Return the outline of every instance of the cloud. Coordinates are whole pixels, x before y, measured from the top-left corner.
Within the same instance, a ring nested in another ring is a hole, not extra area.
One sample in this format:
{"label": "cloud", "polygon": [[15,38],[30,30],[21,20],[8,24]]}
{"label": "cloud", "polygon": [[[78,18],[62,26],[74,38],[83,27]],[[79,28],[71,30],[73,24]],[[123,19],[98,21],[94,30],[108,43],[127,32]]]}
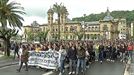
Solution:
{"label": "cloud", "polygon": [[36,21],[40,24],[48,23],[47,22],[47,18],[44,18],[36,16],[23,16],[25,21],[23,22],[24,26],[28,25],[32,25],[30,24],[34,21]]}
{"label": "cloud", "polygon": [[29,16],[36,16],[44,18],[46,18],[46,16],[47,14],[45,9],[42,9],[42,10],[39,8],[26,8],[25,11],[26,11],[26,15]]}
{"label": "cloud", "polygon": [[[105,12],[108,6],[110,9],[110,11],[117,10],[133,10],[134,4],[133,5],[134,1],[134,0],[9,0],[11,1],[15,1],[21,3],[21,4],[25,9],[27,14],[24,18],[26,22],[27,21],[30,21],[26,23],[30,23],[32,19],[32,21],[33,21],[33,17],[36,17],[37,21],[40,17],[41,22],[41,24],[43,19],[44,20],[43,22],[46,23],[47,22],[46,18],[47,20],[47,10],[51,7],[57,2],[58,4],[62,2],[67,8],[69,12],[69,16],[68,17],[70,18],[83,16],[83,14],[87,14],[88,15],[92,13],[96,13]],[[32,18],[27,20],[27,17]]]}

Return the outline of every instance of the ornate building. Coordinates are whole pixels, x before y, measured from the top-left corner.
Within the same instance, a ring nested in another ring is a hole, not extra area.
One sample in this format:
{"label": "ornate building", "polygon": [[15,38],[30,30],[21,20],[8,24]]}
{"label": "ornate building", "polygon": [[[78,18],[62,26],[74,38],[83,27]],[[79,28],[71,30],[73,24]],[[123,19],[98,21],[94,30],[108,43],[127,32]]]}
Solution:
{"label": "ornate building", "polygon": [[109,9],[107,9],[106,14],[106,15],[102,20],[90,22],[74,22],[70,20],[67,18],[68,14],[66,13],[62,14],[60,17],[60,28],[58,26],[59,26],[57,20],[54,22],[53,19],[54,19],[53,17],[54,11],[50,8],[47,13],[48,15],[48,24],[39,25],[36,21],[31,24],[31,26],[24,26],[24,34],[23,39],[24,37],[26,41],[28,36],[28,34],[27,33],[31,31],[34,33],[38,33],[36,32],[41,31],[47,32],[45,31],[49,30],[47,38],[47,40],[57,40],[59,33],[58,34],[59,28],[60,30],[60,39],[63,40],[78,40],[78,35],[77,37],[74,33],[78,32],[79,33],[83,33],[84,36],[83,36],[82,40],[89,40],[93,39],[96,40],[103,39],[107,39],[126,38],[126,19],[114,19],[110,14]]}
{"label": "ornate building", "polygon": [[107,9],[106,14],[106,15],[102,20],[89,22],[85,22],[83,23],[85,30],[85,34],[84,39],[88,39],[86,40],[91,39],[118,39],[116,38],[122,39],[126,39],[127,32],[126,19],[114,19],[110,14],[109,9]]}

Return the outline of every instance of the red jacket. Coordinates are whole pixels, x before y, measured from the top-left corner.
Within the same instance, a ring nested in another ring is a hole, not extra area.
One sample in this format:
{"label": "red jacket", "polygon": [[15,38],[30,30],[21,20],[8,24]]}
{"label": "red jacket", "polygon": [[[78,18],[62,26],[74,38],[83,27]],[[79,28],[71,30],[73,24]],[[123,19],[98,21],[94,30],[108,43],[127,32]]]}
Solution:
{"label": "red jacket", "polygon": [[127,49],[128,51],[133,50],[133,46],[132,45],[128,45]]}

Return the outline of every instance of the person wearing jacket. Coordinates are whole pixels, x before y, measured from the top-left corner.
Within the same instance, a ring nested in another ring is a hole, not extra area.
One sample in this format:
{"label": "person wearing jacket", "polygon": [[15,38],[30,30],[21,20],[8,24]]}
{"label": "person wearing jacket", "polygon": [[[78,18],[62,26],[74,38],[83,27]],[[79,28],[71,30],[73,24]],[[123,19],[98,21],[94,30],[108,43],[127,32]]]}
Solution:
{"label": "person wearing jacket", "polygon": [[63,75],[64,68],[64,64],[65,62],[64,61],[66,57],[67,53],[64,47],[63,46],[62,44],[60,47],[59,53],[60,55],[59,59],[60,63],[60,71],[59,75]]}
{"label": "person wearing jacket", "polygon": [[99,60],[102,65],[102,62],[104,58],[103,53],[104,55],[104,47],[103,43],[100,43],[99,48]]}
{"label": "person wearing jacket", "polygon": [[81,67],[81,72],[83,72],[84,74],[85,64],[86,51],[81,45],[78,45],[77,48],[77,60],[78,58],[77,62],[76,73],[76,75],[78,75],[78,74],[80,70],[80,65]]}
{"label": "person wearing jacket", "polygon": [[71,46],[68,50],[67,57],[68,55],[69,61],[69,66],[70,70],[69,75],[71,74],[75,74],[76,63],[77,57],[76,55],[77,53],[75,46]]}
{"label": "person wearing jacket", "polygon": [[28,71],[28,63],[27,65],[28,59],[28,51],[26,46],[24,45],[22,45],[22,49],[21,58],[20,56],[21,61],[19,69],[16,70],[18,71],[19,73],[23,65],[23,63],[25,63],[26,69],[25,71]]}
{"label": "person wearing jacket", "polygon": [[132,43],[128,43],[128,47],[127,48],[129,55],[129,56],[132,62],[132,60],[133,48],[133,47]]}

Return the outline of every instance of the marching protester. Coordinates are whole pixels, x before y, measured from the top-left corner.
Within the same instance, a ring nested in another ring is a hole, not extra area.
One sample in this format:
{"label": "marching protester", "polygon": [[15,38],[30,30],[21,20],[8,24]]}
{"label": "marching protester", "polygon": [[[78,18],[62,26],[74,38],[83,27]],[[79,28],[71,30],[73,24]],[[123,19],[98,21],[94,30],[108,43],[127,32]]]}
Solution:
{"label": "marching protester", "polygon": [[40,44],[37,44],[35,50],[37,52],[41,51],[41,47]]}
{"label": "marching protester", "polygon": [[15,43],[14,46],[14,60],[16,57],[16,53],[18,57],[19,59],[19,52],[18,54],[19,50],[19,44]]}
{"label": "marching protester", "polygon": [[110,58],[111,62],[115,62],[116,54],[117,54],[116,51],[116,45],[112,45],[112,48],[110,50]]}
{"label": "marching protester", "polygon": [[129,55],[131,61],[132,61],[132,57],[133,47],[132,43],[128,43],[128,47],[127,48]]}
{"label": "marching protester", "polygon": [[93,49],[95,50],[95,61],[98,61],[99,57],[99,47],[98,43],[93,45]]}
{"label": "marching protester", "polygon": [[27,65],[28,59],[28,55],[29,57],[27,47],[24,45],[22,45],[22,52],[20,58],[20,65],[19,69],[16,70],[18,71],[19,73],[23,65],[23,63],[25,63],[26,69],[25,71],[28,71],[28,63]]}
{"label": "marching protester", "polygon": [[[65,62],[67,64],[69,64],[69,70],[68,75],[75,74],[77,75],[82,73],[79,72],[85,73],[85,71],[90,64],[88,63],[92,62],[92,63],[96,62],[100,62],[102,64],[103,61],[113,63],[118,60],[123,62],[124,61],[126,56],[126,52],[130,54],[129,55],[131,58],[132,60],[133,45],[134,44],[129,41],[117,40],[110,41],[112,40],[102,40],[100,41],[66,41],[46,42],[42,44],[35,44],[29,45],[27,46],[32,46],[28,49],[37,52],[35,53],[42,51],[42,53],[46,51],[47,52],[54,53],[52,52],[57,53],[57,59],[52,60],[53,61],[57,61],[59,62],[54,65],[58,66],[55,68],[57,69],[58,67],[60,72],[59,75],[64,75],[65,66]],[[19,73],[24,62],[26,65],[26,72],[28,69],[27,65],[28,59],[28,51],[27,47],[23,45],[22,47],[21,60],[21,64],[19,68],[17,70]],[[51,58],[53,59],[53,57]],[[59,56],[59,60],[58,58]],[[46,69],[48,69],[47,67]],[[108,61],[105,61],[106,60]]]}
{"label": "marching protester", "polygon": [[68,51],[67,55],[69,59],[69,69],[70,67],[69,72],[70,70],[69,75],[71,74],[75,74],[76,68],[76,64],[77,56],[77,52],[75,46],[71,46]]}
{"label": "marching protester", "polygon": [[65,68],[64,67],[65,61],[64,63],[65,59],[65,58],[67,54],[67,53],[63,45],[61,45],[60,48],[59,52],[60,54],[59,58],[60,64],[60,74],[58,75],[63,75],[64,70]]}
{"label": "marching protester", "polygon": [[78,75],[80,71],[80,69],[83,74],[85,70],[85,62],[86,52],[84,48],[82,47],[81,43],[76,46],[77,50],[77,64],[76,71],[76,75]]}
{"label": "marching protester", "polygon": [[102,64],[104,57],[103,58],[104,54],[104,47],[103,43],[100,43],[99,48],[99,60],[101,64]]}
{"label": "marching protester", "polygon": [[125,45],[126,44],[121,44],[120,51],[121,49],[121,61],[124,62],[125,54],[126,49],[127,49]]}

